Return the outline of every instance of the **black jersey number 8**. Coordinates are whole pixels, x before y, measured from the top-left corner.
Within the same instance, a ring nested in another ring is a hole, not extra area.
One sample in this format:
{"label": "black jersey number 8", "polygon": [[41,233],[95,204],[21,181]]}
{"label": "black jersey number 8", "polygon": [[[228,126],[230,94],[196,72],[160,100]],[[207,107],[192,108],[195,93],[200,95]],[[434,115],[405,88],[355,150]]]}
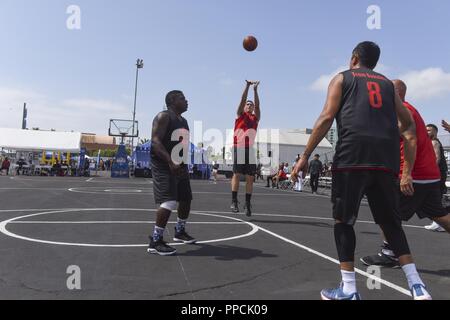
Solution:
{"label": "black jersey number 8", "polygon": [[379,84],[375,82],[367,82],[367,86],[368,88],[370,105],[374,108],[377,109],[381,109],[383,104],[382,99],[381,93],[381,89]]}

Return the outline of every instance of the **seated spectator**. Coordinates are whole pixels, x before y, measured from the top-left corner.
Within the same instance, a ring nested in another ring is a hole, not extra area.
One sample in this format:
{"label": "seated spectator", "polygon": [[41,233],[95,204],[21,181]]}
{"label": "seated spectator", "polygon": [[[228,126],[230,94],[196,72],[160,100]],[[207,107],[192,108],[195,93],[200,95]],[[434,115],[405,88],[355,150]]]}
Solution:
{"label": "seated spectator", "polygon": [[214,161],[212,167],[212,175],[214,184],[217,184],[218,178],[218,173],[220,166],[217,161]]}
{"label": "seated spectator", "polygon": [[285,169],[285,165],[283,164],[281,164],[279,168],[278,172],[272,179],[272,185],[273,189],[275,184],[276,186],[276,188],[279,189],[279,184],[280,182],[288,180],[287,173],[286,175]]}
{"label": "seated spectator", "polygon": [[276,187],[275,186],[273,182],[273,180],[276,176],[278,172],[279,171],[277,171],[273,168],[271,166],[270,171],[270,175],[267,176],[267,183],[266,188],[270,188],[270,183],[272,183],[272,187]]}

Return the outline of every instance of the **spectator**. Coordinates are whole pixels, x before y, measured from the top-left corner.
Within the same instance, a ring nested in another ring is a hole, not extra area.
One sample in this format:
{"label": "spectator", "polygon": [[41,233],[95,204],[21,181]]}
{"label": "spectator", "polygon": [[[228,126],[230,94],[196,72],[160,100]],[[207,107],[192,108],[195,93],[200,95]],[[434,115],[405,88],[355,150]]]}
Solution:
{"label": "spectator", "polygon": [[[433,124],[429,124],[427,127],[428,135],[432,142],[436,157],[437,164],[439,168],[441,176],[441,196],[444,200],[444,196],[447,192],[446,182],[448,173],[448,169],[447,160],[445,156],[445,152],[441,142],[439,141],[438,136],[438,131],[439,131],[437,126]],[[428,230],[440,232],[445,232],[445,229],[436,222],[434,220],[431,225],[424,227]]]}
{"label": "spectator", "polygon": [[54,164],[52,169],[53,171],[53,175],[62,176],[63,176],[63,172],[61,163],[57,160],[56,160],[55,164]]}
{"label": "spectator", "polygon": [[6,171],[6,175],[9,175],[10,163],[10,162],[8,157],[6,157],[4,161],[2,163],[1,168],[1,172]]}
{"label": "spectator", "polygon": [[270,184],[272,184],[273,189],[275,186],[273,180],[276,176],[278,172],[277,172],[275,168],[271,167],[270,170],[270,174],[271,175],[267,176],[267,183],[266,188],[270,188]]}
{"label": "spectator", "polygon": [[[294,181],[295,183],[294,187],[294,191],[298,192],[302,192],[303,190],[303,172],[299,172],[298,176],[297,177],[297,181]],[[299,160],[300,160],[301,156],[302,155],[298,155],[298,156],[294,164],[293,163],[293,167],[294,169],[296,165]]]}
{"label": "spectator", "polygon": [[296,159],[295,159],[292,165],[292,168],[295,168],[295,166],[301,157],[301,156],[299,153]]}
{"label": "spectator", "polygon": [[83,174],[85,177],[89,177],[90,175],[90,164],[89,159],[86,158],[84,161],[84,168],[83,168],[84,170]]}
{"label": "spectator", "polygon": [[27,164],[25,160],[22,157],[15,163],[19,166],[16,169],[16,174],[19,175],[21,170],[23,175],[23,166]]}
{"label": "spectator", "polygon": [[283,169],[286,174],[289,174],[290,172],[289,168],[289,164],[286,162],[285,164],[284,162],[284,166]]}
{"label": "spectator", "polygon": [[323,166],[322,162],[318,159],[320,159],[320,155],[316,154],[314,157],[314,160],[311,161],[309,167],[310,179],[310,183],[312,191],[313,194],[317,194],[319,183],[320,174],[321,174]]}
{"label": "spectator", "polygon": [[218,163],[215,161],[214,160],[212,168],[212,172],[213,180],[214,184],[217,184],[218,176],[218,171],[220,167]]}
{"label": "spectator", "polygon": [[260,164],[262,163],[258,164],[256,172],[256,181],[260,180],[258,179],[264,180],[263,176],[262,175],[262,164]]}
{"label": "spectator", "polygon": [[278,172],[272,179],[272,186],[273,188],[275,183],[277,188],[278,190],[279,188],[279,184],[280,182],[288,180],[287,173],[286,175],[284,163],[283,165],[282,163],[279,168]]}

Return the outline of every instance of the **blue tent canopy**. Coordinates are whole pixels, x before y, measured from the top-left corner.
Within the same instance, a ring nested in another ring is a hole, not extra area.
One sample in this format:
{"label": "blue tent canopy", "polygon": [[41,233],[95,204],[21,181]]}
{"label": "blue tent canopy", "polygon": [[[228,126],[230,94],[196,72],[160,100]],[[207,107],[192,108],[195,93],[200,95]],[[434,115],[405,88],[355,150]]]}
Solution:
{"label": "blue tent canopy", "polygon": [[[207,159],[205,155],[206,151],[204,149],[196,147],[195,145],[191,143],[190,148],[190,162],[189,168],[192,173],[195,164],[196,171],[202,172],[202,176],[209,178],[211,169],[207,162]],[[151,142],[147,143],[136,147],[133,154],[133,160],[137,168],[151,168],[151,155],[150,157],[151,149]]]}

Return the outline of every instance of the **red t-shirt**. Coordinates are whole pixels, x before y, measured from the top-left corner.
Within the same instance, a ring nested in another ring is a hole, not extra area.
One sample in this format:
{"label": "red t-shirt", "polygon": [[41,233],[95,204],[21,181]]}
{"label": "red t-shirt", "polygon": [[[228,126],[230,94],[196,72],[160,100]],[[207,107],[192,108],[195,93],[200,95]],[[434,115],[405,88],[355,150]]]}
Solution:
{"label": "red t-shirt", "polygon": [[248,148],[253,146],[256,137],[256,133],[258,126],[259,121],[256,116],[256,115],[248,113],[243,113],[237,120],[236,118],[234,133],[234,146],[241,148]]}
{"label": "red t-shirt", "polygon": [[8,169],[10,168],[10,164],[9,160],[4,160],[2,164],[2,168],[0,169]]}
{"label": "red t-shirt", "polygon": [[[440,180],[440,173],[436,158],[435,152],[431,140],[428,135],[425,123],[418,111],[411,105],[407,102],[404,102],[404,105],[411,113],[416,125],[417,145],[417,150],[416,161],[412,173],[413,180]],[[404,143],[402,138],[400,147],[401,149],[401,157],[400,178],[402,174],[404,163]]]}
{"label": "red t-shirt", "polygon": [[287,179],[287,174],[283,171],[285,170],[279,170],[279,177],[282,179]]}

